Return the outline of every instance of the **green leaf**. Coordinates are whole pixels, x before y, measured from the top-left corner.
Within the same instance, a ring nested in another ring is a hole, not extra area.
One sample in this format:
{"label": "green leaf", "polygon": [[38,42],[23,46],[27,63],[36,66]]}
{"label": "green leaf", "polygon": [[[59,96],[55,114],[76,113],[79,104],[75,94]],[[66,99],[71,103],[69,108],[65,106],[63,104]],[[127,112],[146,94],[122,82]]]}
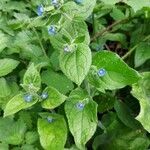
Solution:
{"label": "green leaf", "polygon": [[98,107],[98,112],[102,113],[103,112],[107,111],[113,108],[114,106],[114,102],[115,104],[116,98],[114,96],[110,96],[112,95],[108,93],[104,94],[103,93],[101,94],[97,97],[95,99],[96,103],[97,101]]}
{"label": "green leaf", "polygon": [[52,122],[48,122],[47,118],[39,119],[38,120],[38,131],[40,138],[40,142],[43,148],[49,150],[47,149],[52,150],[63,150],[67,139],[67,125],[63,117],[57,114],[50,114],[47,116],[53,119]]}
{"label": "green leaf", "polygon": [[128,106],[124,103],[120,101],[116,101],[114,107],[117,113],[119,119],[127,126],[133,129],[137,129],[141,128],[141,127],[138,121],[134,119],[134,116],[133,116],[131,111]]}
{"label": "green leaf", "polygon": [[70,148],[66,148],[63,150],[80,150],[74,145]]}
{"label": "green leaf", "polygon": [[4,143],[0,143],[0,149],[3,150],[9,150],[9,145]]}
{"label": "green leaf", "polygon": [[150,119],[149,115],[150,111],[150,84],[149,85],[150,81],[150,73],[148,72],[144,73],[143,74],[143,78],[137,83],[132,86],[132,92],[131,92],[133,96],[139,100],[140,106],[140,112],[138,116],[136,118],[150,134]]}
{"label": "green leaf", "polygon": [[[94,139],[93,148],[95,150],[103,149],[104,150],[124,150],[128,149],[133,150],[143,150],[147,149],[150,143],[145,131],[137,129],[137,130],[129,128],[122,124],[116,117],[115,121],[113,117],[111,125],[108,127],[106,133],[104,133],[98,136]],[[107,115],[109,115],[108,113]]]}
{"label": "green leaf", "polygon": [[121,20],[126,18],[125,14],[119,9],[116,7],[115,6],[110,14],[111,17],[115,20]]}
{"label": "green leaf", "polygon": [[63,103],[66,99],[67,97],[66,96],[62,94],[54,88],[49,86],[49,87],[46,88],[43,92],[43,93],[47,93],[48,94],[48,98],[42,102],[42,107],[48,109],[53,109],[57,107]]}
{"label": "green leaf", "polygon": [[6,80],[4,79],[6,78],[0,78],[0,97],[5,97],[9,95],[10,95],[11,91],[11,90]]}
{"label": "green leaf", "polygon": [[100,0],[106,4],[111,4],[112,5],[117,3],[121,1],[119,0],[110,0],[112,1],[104,0]]}
{"label": "green leaf", "polygon": [[6,106],[4,110],[4,117],[11,115],[12,115],[23,109],[29,108],[30,107],[36,103],[37,101],[37,99],[32,99],[34,100],[30,102],[26,102],[24,99],[24,95],[23,94],[19,94],[15,96],[6,104]]}
{"label": "green leaf", "polygon": [[26,125],[28,129],[32,129],[33,127],[34,121],[32,117],[33,117],[31,114],[31,112],[27,110],[25,111],[26,110],[22,111],[21,111],[18,113],[19,119],[23,120],[23,121]]}
{"label": "green leaf", "polygon": [[[147,7],[150,6],[150,1],[148,0],[141,0],[143,1],[139,0],[124,0],[123,2],[127,4],[132,7],[135,12],[143,8],[143,7]],[[104,3],[113,5],[114,4],[121,2],[121,0],[112,0],[110,1],[106,0],[102,0]]]}
{"label": "green leaf", "polygon": [[50,40],[53,47],[57,50],[62,51],[64,50],[64,46],[67,44],[68,45],[72,45],[76,44],[75,41],[78,38],[83,36],[85,37],[83,42],[81,43],[88,44],[90,43],[90,38],[88,30],[87,25],[84,21],[77,18],[76,18],[72,20],[68,20],[63,23],[61,28],[59,32],[54,36],[50,37]]}
{"label": "green leaf", "polygon": [[25,136],[25,140],[27,144],[32,144],[36,142],[36,140],[37,142],[39,137],[37,132],[35,131],[28,131]]}
{"label": "green leaf", "polygon": [[[21,150],[39,150],[32,145],[26,144],[22,145]],[[18,150],[20,149],[20,146],[19,149],[17,149]],[[16,149],[15,150],[16,150]]]}
{"label": "green leaf", "polygon": [[[131,68],[124,62],[122,60],[117,54],[111,52],[105,51],[101,52],[98,52],[93,58],[93,65],[89,74],[88,79],[89,77],[89,82],[93,85],[99,90],[103,92],[106,89],[112,90],[122,88],[126,86],[126,85],[130,85],[137,82],[139,80],[140,76],[135,70]],[[98,70],[100,69],[104,69],[106,70],[106,74],[103,76],[98,76]]]}
{"label": "green leaf", "polygon": [[[85,147],[86,142],[92,137],[96,130],[97,124],[97,105],[95,102],[88,98],[83,98],[82,95],[80,99],[78,95],[77,96],[76,98],[75,95],[71,97],[66,101],[65,107],[65,111],[68,121],[70,131],[72,134],[74,138],[76,145],[79,149],[84,149]],[[82,104],[84,106],[82,107],[81,105],[81,109],[78,105]],[[80,93],[75,92],[78,94],[80,95]]]}
{"label": "green leaf", "polygon": [[0,40],[1,38],[0,43],[0,54],[4,49],[5,48],[6,48],[9,42],[9,37],[7,35],[0,31]]}
{"label": "green leaf", "polygon": [[106,33],[108,34],[104,35],[104,39],[112,41],[119,41],[122,45],[126,46],[126,38],[125,34],[119,33]]}
{"label": "green leaf", "polygon": [[8,58],[3,58],[5,59],[0,59],[0,77],[4,76],[10,73],[11,72],[18,66],[19,62],[15,60]]}
{"label": "green leaf", "polygon": [[22,120],[14,121],[12,119],[8,118],[0,118],[0,141],[10,144],[14,145],[18,145],[22,143],[24,139],[24,135],[26,130],[26,126],[25,126],[24,122],[20,121]]}
{"label": "green leaf", "polygon": [[81,18],[85,19],[91,15],[89,14],[91,14],[96,3],[96,0],[91,0],[93,1],[89,0],[83,0],[82,4],[80,5],[81,4],[77,4],[74,2],[69,2],[65,4],[64,4],[63,8],[64,12],[65,12],[70,15],[72,15],[70,16],[74,15],[74,17],[83,17]]}
{"label": "green leaf", "polygon": [[149,7],[150,5],[150,1],[148,0],[141,0],[143,1],[139,0],[134,1],[136,0],[125,0],[125,3],[129,4],[128,5],[132,7],[135,12],[143,8],[144,7]]}
{"label": "green leaf", "polygon": [[7,82],[7,83],[11,92],[10,95],[8,92],[9,95],[6,97],[1,97],[0,100],[0,106],[4,111],[4,109],[6,106],[6,105],[10,99],[19,93],[19,87],[16,82],[12,81],[11,81]]}
{"label": "green leaf", "polygon": [[42,72],[41,76],[42,78],[42,82],[46,84],[47,86],[51,86],[55,88],[62,93],[65,94],[72,90],[74,87],[73,82],[72,84],[71,80],[69,80],[66,76],[61,73],[54,72],[54,71],[49,69],[47,70],[43,72]]}
{"label": "green leaf", "polygon": [[81,36],[80,36],[76,38],[74,42],[77,43],[83,43],[85,39],[85,35]]}
{"label": "green leaf", "polygon": [[41,85],[41,79],[40,74],[37,70],[33,63],[28,67],[28,68],[24,75],[23,80],[23,85],[22,85],[25,89],[25,90],[30,92],[34,91],[36,92],[40,89]]}
{"label": "green leaf", "polygon": [[90,68],[91,62],[91,51],[88,46],[83,44],[79,44],[73,52],[61,52],[60,57],[60,66],[65,75],[71,80],[77,84],[80,85],[86,76]]}
{"label": "green leaf", "polygon": [[140,43],[136,49],[135,56],[135,60],[134,58],[135,63],[135,67],[139,67],[141,65],[149,59],[150,59],[150,49],[149,51],[150,47],[150,46],[148,42],[143,42],[141,43]]}

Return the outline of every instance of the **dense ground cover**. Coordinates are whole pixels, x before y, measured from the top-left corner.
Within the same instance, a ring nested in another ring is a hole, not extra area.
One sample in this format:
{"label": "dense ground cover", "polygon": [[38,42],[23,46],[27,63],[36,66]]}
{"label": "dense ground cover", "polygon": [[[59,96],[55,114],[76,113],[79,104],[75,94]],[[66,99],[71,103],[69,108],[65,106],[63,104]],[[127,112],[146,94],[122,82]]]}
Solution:
{"label": "dense ground cover", "polygon": [[0,3],[0,150],[82,150],[86,149],[101,150],[147,150],[150,146],[150,61],[150,0],[38,0],[1,0]]}

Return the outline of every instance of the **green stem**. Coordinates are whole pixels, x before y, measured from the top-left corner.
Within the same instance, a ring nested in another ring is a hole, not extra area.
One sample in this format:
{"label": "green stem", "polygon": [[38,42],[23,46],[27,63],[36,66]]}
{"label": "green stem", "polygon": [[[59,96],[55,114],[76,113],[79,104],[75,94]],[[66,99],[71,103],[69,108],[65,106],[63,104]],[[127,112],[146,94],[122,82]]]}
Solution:
{"label": "green stem", "polygon": [[90,97],[91,95],[91,91],[90,86],[87,80],[85,79],[84,81],[85,87],[89,95]]}
{"label": "green stem", "polygon": [[124,60],[130,55],[131,55],[132,52],[138,47],[141,42],[147,41],[150,37],[150,35],[149,35],[145,37],[142,41],[137,44],[126,53],[122,58]]}

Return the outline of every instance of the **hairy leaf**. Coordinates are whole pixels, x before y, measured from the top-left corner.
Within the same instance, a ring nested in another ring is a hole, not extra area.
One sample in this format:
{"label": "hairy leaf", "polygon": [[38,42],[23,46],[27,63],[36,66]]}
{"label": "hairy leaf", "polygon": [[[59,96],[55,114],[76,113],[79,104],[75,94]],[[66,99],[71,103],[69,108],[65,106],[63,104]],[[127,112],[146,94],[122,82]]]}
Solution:
{"label": "hairy leaf", "polygon": [[86,76],[90,68],[91,62],[91,52],[88,46],[83,44],[79,44],[76,49],[72,52],[66,52],[62,51],[60,57],[60,66],[65,75],[74,82],[79,85],[80,85]]}
{"label": "hairy leaf", "polygon": [[50,117],[52,120],[52,122],[48,122],[47,118],[39,119],[38,120],[38,132],[40,136],[40,141],[43,148],[49,150],[47,149],[54,150],[60,150],[64,149],[64,146],[66,142],[67,136],[67,126],[65,121],[63,117],[59,115],[55,114],[49,114],[48,117]]}
{"label": "hairy leaf", "polygon": [[7,75],[8,74],[14,70],[17,66],[19,63],[18,61],[8,58],[2,58],[4,59],[0,59],[0,77],[3,76]]}

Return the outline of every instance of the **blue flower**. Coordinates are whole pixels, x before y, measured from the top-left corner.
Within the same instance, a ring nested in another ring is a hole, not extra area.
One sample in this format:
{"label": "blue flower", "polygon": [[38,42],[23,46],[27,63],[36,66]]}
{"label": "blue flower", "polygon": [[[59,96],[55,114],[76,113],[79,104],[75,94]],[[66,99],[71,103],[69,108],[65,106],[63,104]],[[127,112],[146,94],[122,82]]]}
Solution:
{"label": "blue flower", "polygon": [[33,98],[34,97],[30,94],[25,94],[24,96],[24,100],[27,102],[31,102]]}
{"label": "blue flower", "polygon": [[52,123],[54,121],[52,117],[47,117],[47,121],[50,123]]}
{"label": "blue flower", "polygon": [[80,110],[84,110],[83,109],[85,105],[86,104],[84,104],[80,102],[79,101],[76,105],[76,108]]}
{"label": "blue flower", "polygon": [[53,5],[57,5],[58,4],[58,0],[51,0],[51,4]]}
{"label": "blue flower", "polygon": [[48,31],[49,35],[54,35],[58,32],[56,32],[56,27],[52,25],[48,28]]}
{"label": "blue flower", "polygon": [[37,11],[38,16],[42,16],[44,12],[44,8],[42,4],[38,6]]}
{"label": "blue flower", "polygon": [[41,96],[42,99],[44,100],[48,98],[48,93],[47,92],[43,92]]}
{"label": "blue flower", "polygon": [[78,4],[84,3],[83,2],[83,0],[73,0]]}
{"label": "blue flower", "polygon": [[102,77],[103,76],[106,74],[106,70],[103,68],[102,68],[98,70],[98,76]]}
{"label": "blue flower", "polygon": [[54,7],[58,8],[59,7],[59,3],[58,0],[51,0],[51,3]]}

